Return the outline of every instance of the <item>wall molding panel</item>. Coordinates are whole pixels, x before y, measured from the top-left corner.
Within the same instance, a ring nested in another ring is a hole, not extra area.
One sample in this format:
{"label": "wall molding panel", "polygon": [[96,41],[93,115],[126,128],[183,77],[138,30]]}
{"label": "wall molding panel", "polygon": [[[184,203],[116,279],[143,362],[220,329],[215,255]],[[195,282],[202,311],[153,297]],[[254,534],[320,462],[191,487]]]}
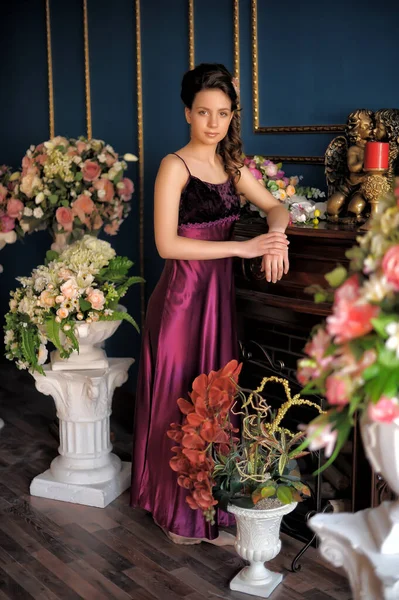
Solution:
{"label": "wall molding panel", "polygon": [[48,92],[49,114],[49,136],[51,140],[55,135],[54,103],[53,69],[52,51],[51,40],[51,27],[50,4],[50,0],[46,0],[45,10],[46,20],[46,32],[47,54],[48,82]]}
{"label": "wall molding panel", "polygon": [[87,0],[83,0],[83,21],[84,43],[84,61],[85,83],[85,92],[86,114],[87,134],[87,138],[90,139],[92,138],[92,124],[91,101],[90,71],[89,41],[88,20],[88,15]]}
{"label": "wall molding panel", "polygon": [[[144,278],[144,183],[144,138],[143,115],[143,96],[142,73],[142,53],[141,30],[141,19],[140,0],[135,0],[135,14],[136,36],[136,89],[137,111],[137,133],[138,155],[139,189],[139,228],[140,276]],[[141,317],[141,322],[143,327],[145,319],[145,285],[144,283],[140,285]]]}
{"label": "wall molding panel", "polygon": [[[260,125],[259,112],[259,70],[258,47],[258,21],[257,0],[251,0],[251,44],[252,66],[252,110],[253,132],[256,134],[285,134],[304,133],[308,134],[319,133],[333,133],[342,132],[345,126],[343,125],[314,125],[310,126],[306,125],[300,126],[266,126]],[[285,156],[281,155],[275,156],[269,155],[264,157],[275,162],[294,163],[314,165],[319,165],[324,164],[324,156]],[[239,61],[239,45],[238,47],[238,63]],[[235,5],[237,0],[234,0]]]}
{"label": "wall molding panel", "polygon": [[195,42],[194,21],[194,0],[188,0],[188,34],[189,56],[189,68],[190,70],[194,69],[195,65],[195,45],[194,47]]}

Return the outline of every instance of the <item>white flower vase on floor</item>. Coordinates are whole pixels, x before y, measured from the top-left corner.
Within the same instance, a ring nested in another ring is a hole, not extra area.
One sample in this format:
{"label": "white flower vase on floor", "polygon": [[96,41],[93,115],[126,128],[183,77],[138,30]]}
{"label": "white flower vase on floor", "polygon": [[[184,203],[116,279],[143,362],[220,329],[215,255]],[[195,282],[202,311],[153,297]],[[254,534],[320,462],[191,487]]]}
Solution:
{"label": "white flower vase on floor", "polygon": [[294,510],[297,503],[290,504],[265,510],[248,509],[230,505],[227,510],[235,516],[237,525],[237,532],[235,546],[237,553],[245,560],[249,561],[250,565],[243,568],[233,579],[230,583],[230,589],[261,597],[268,598],[276,587],[281,583],[283,576],[279,573],[268,571],[263,562],[271,560],[277,556],[281,550],[280,527],[283,516]]}
{"label": "white flower vase on floor", "polygon": [[[344,513],[314,516],[309,522],[309,526],[317,533],[321,541],[320,550],[325,559],[337,567],[342,567],[346,570],[351,586],[354,600],[399,600],[399,500],[395,501],[384,501],[378,507],[360,511],[354,514]],[[377,423],[364,419],[361,423],[361,429],[366,455],[374,471],[381,474],[395,493],[399,495],[399,422],[385,423]]]}
{"label": "white flower vase on floor", "polygon": [[[361,423],[361,432],[366,455],[374,471],[381,474],[392,490],[399,496],[399,422],[383,423],[371,422],[365,418]],[[399,560],[399,499],[393,502],[386,501],[369,513],[368,518],[370,531],[376,542],[379,551],[383,554],[397,555]]]}
{"label": "white flower vase on floor", "polygon": [[[73,351],[70,357],[66,359],[62,359],[58,350],[51,352],[51,367],[53,371],[70,370],[79,370],[106,369],[109,365],[106,354],[102,347],[103,343],[115,333],[122,321],[99,321],[90,323],[82,322],[76,322],[75,331],[79,344],[79,352]],[[126,308],[120,305],[116,308],[120,312],[126,312]]]}

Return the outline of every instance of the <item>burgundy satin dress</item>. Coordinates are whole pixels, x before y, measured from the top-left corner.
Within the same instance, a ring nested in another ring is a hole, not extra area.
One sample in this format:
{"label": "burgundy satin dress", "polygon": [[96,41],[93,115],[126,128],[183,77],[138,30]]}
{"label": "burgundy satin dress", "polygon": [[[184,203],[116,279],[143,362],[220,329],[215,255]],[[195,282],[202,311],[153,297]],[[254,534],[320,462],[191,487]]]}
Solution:
{"label": "burgundy satin dress", "polygon": [[[166,432],[172,422],[182,422],[182,415],[177,405],[177,398],[187,397],[193,381],[198,375],[219,369],[238,356],[235,315],[235,301],[232,258],[208,260],[167,260],[161,277],[149,301],[143,335],[136,400],[132,469],[131,506],[149,510],[157,524],[169,531],[180,536],[213,539],[218,536],[218,525],[228,526],[234,523],[234,518],[221,510],[217,511],[216,525],[212,526],[206,522],[201,510],[191,510],[185,499],[188,491],[177,485],[177,475],[169,466],[174,442],[167,437]],[[180,200],[178,235],[189,238],[211,241],[225,241],[231,239],[234,223],[239,218],[240,201],[231,178],[223,184],[211,184],[192,176],[186,164],[189,176]]]}

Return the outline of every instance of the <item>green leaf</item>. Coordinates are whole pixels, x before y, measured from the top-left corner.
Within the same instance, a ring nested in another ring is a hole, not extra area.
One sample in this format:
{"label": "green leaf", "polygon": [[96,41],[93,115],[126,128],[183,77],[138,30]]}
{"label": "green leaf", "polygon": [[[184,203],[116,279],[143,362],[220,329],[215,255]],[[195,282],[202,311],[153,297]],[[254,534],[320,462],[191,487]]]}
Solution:
{"label": "green leaf", "polygon": [[59,255],[60,254],[53,250],[48,250],[46,253],[45,263],[46,267],[51,261],[56,260],[58,259]]}
{"label": "green leaf", "polygon": [[391,398],[396,396],[398,392],[399,382],[398,374],[396,369],[390,371],[391,372],[385,380],[385,383],[383,391],[383,395]]}
{"label": "green leaf", "polygon": [[124,279],[130,269],[134,264],[131,260],[126,257],[122,257],[118,256],[110,260],[109,264],[101,270],[96,279],[100,281],[120,281]]}
{"label": "green leaf", "polygon": [[36,337],[33,331],[28,327],[22,327],[21,329],[22,349],[25,360],[35,369],[37,365],[37,360],[35,339]]}
{"label": "green leaf", "polygon": [[287,454],[286,453],[282,453],[279,460],[278,470],[280,475],[281,475],[285,472],[284,471],[289,459]]}
{"label": "green leaf", "polygon": [[328,298],[328,294],[323,292],[316,292],[314,296],[314,302],[317,304],[326,302]]}
{"label": "green leaf", "polygon": [[353,416],[356,411],[361,403],[363,399],[363,397],[360,393],[356,395],[352,396],[349,406],[349,416]]}
{"label": "green leaf", "polygon": [[48,196],[48,201],[49,199],[50,204],[55,205],[58,201],[58,195],[56,194],[50,194],[52,195]]}
{"label": "green leaf", "polygon": [[399,360],[394,352],[384,347],[379,353],[378,360],[379,363],[389,368],[399,368]]}
{"label": "green leaf", "polygon": [[79,352],[79,343],[74,331],[73,327],[70,328],[72,329],[65,331],[64,329],[63,331],[64,335],[71,340],[73,349],[78,352]]}
{"label": "green leaf", "polygon": [[83,175],[81,171],[77,171],[79,172],[76,172],[75,177],[75,181],[81,181],[83,177]]}
{"label": "green leaf", "polygon": [[134,326],[138,333],[140,333],[140,330],[138,325],[132,316],[130,315],[126,312],[115,311],[110,315],[102,315],[100,318],[101,321],[110,321],[125,320],[127,321]]}
{"label": "green leaf", "polygon": [[346,279],[348,274],[346,269],[342,266],[338,266],[330,272],[325,275],[325,278],[331,287],[338,288]]}
{"label": "green leaf", "polygon": [[381,366],[377,363],[374,363],[365,369],[362,374],[362,380],[367,381],[379,375]]}
{"label": "green leaf", "polygon": [[92,307],[90,303],[82,297],[80,297],[79,300],[79,305],[82,312],[87,312],[85,311],[91,310]]}
{"label": "green leaf", "polygon": [[292,492],[291,488],[287,486],[282,485],[277,487],[277,498],[284,504],[290,504],[292,501]]}
{"label": "green leaf", "polygon": [[126,293],[130,286],[134,284],[141,283],[145,283],[145,281],[142,277],[136,276],[132,276],[127,279],[123,284],[115,288],[117,292],[119,297],[123,297]]}
{"label": "green leaf", "polygon": [[262,498],[268,498],[274,496],[276,492],[276,487],[272,485],[267,485],[263,487],[262,487],[260,491]]}
{"label": "green leaf", "polygon": [[370,320],[376,332],[384,339],[387,339],[389,336],[386,331],[386,327],[389,323],[394,322],[398,319],[395,315],[383,315],[378,317]]}
{"label": "green leaf", "polygon": [[61,327],[59,323],[55,321],[55,316],[53,315],[46,318],[45,322],[45,326],[46,332],[48,338],[61,353],[64,353],[64,349],[62,346],[60,339],[60,331]]}
{"label": "green leaf", "polygon": [[299,481],[300,482],[293,482],[292,486],[302,494],[306,496],[310,496],[311,495],[310,490],[308,486]]}
{"label": "green leaf", "polygon": [[123,176],[123,170],[121,169],[114,178],[113,181],[114,185],[115,185],[121,181]]}

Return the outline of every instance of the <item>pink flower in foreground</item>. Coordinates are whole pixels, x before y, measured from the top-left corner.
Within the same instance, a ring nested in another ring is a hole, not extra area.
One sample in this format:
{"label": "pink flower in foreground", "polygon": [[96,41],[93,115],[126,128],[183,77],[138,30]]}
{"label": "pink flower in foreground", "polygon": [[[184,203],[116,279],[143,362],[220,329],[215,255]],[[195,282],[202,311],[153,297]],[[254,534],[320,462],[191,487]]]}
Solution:
{"label": "pink flower in foreground", "polygon": [[329,404],[333,406],[337,406],[337,410],[339,410],[349,403],[352,390],[353,386],[349,377],[338,375],[340,374],[334,374],[327,377],[326,382],[326,397]]}
{"label": "pink flower in foreground", "polygon": [[306,385],[310,381],[316,379],[320,376],[320,370],[317,365],[315,360],[307,358],[303,358],[298,363],[298,368],[296,376],[298,381],[301,385]]}
{"label": "pink flower in foreground", "polygon": [[335,447],[338,433],[338,431],[332,429],[332,425],[328,422],[323,425],[321,422],[316,420],[316,421],[304,427],[300,426],[301,429],[305,429],[307,438],[311,440],[309,446],[309,450],[313,452],[324,448],[324,453],[327,458],[331,456]]}
{"label": "pink flower in foreground", "polygon": [[338,309],[335,307],[331,316],[327,317],[327,330],[330,335],[335,336],[336,343],[342,343],[362,336],[370,332],[373,328],[371,321],[378,315],[380,307],[366,303],[350,304],[343,304],[339,305]]}
{"label": "pink flower in foreground", "polygon": [[383,259],[382,264],[382,268],[388,282],[391,283],[396,291],[399,291],[399,245],[395,245],[390,248],[386,253]]}
{"label": "pink flower in foreground", "polygon": [[307,355],[315,359],[323,368],[329,364],[332,360],[333,356],[324,356],[326,352],[332,341],[331,336],[326,332],[324,328],[320,327],[316,333],[313,337],[306,345],[304,350]]}
{"label": "pink flower in foreground", "polygon": [[371,320],[377,316],[379,312],[379,307],[365,302],[360,298],[360,286],[357,274],[348,279],[336,290],[335,295],[333,309],[333,314],[327,318],[327,330],[330,335],[335,337],[336,343],[342,343],[364,335],[373,329]]}
{"label": "pink flower in foreground", "polygon": [[372,421],[389,423],[394,420],[399,418],[399,402],[398,398],[390,398],[382,396],[376,404],[372,403],[368,404],[368,416]]}
{"label": "pink flower in foreground", "polygon": [[336,290],[334,296],[334,305],[338,304],[342,302],[351,302],[355,301],[359,298],[360,292],[359,294],[360,286],[358,276],[355,274],[349,278],[340,286]]}

